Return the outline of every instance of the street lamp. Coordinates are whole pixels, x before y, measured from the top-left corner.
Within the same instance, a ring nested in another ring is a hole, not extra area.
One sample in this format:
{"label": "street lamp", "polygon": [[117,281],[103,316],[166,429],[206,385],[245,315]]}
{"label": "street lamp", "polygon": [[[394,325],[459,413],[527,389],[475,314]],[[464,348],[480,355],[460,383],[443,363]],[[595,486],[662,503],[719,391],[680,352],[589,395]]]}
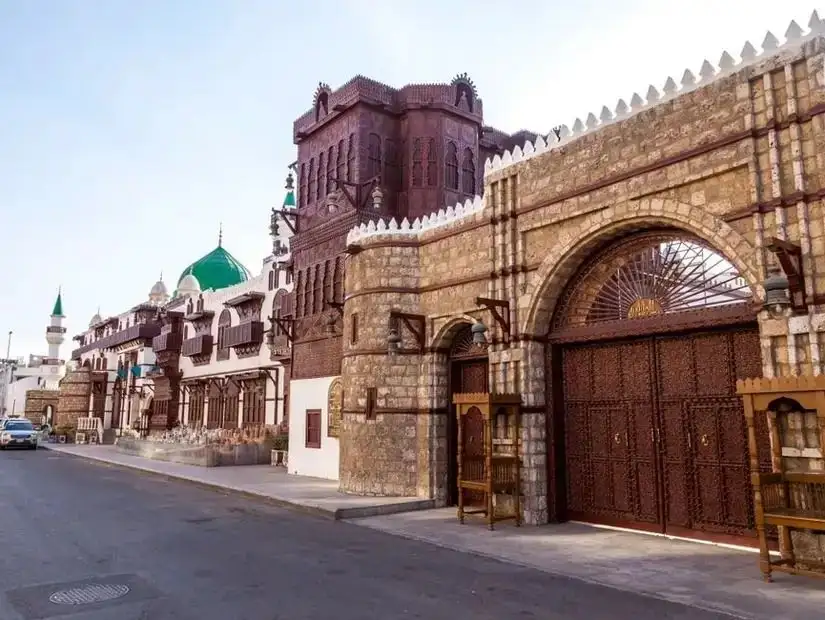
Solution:
{"label": "street lamp", "polygon": [[480,319],[471,325],[472,342],[476,345],[481,345],[487,342],[485,335],[488,329],[484,323]]}
{"label": "street lamp", "polygon": [[792,305],[789,293],[789,280],[776,266],[770,268],[768,277],[764,280],[763,284],[765,291],[765,300],[763,306],[769,313],[772,318],[781,318]]}

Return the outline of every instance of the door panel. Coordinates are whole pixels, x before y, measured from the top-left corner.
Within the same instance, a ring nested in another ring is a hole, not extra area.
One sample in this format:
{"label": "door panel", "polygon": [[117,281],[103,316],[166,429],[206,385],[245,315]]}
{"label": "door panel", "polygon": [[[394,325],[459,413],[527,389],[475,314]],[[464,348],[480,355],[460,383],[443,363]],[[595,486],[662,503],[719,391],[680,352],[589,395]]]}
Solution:
{"label": "door panel", "polygon": [[[753,514],[745,422],[740,398],[735,395],[736,379],[761,375],[761,355],[757,330],[744,329],[644,338],[632,341],[567,346],[561,354],[568,518],[604,522],[622,521],[631,525],[659,524],[660,531],[691,535],[717,534],[752,536]],[[767,428],[760,428],[758,440],[762,467],[770,467]]]}

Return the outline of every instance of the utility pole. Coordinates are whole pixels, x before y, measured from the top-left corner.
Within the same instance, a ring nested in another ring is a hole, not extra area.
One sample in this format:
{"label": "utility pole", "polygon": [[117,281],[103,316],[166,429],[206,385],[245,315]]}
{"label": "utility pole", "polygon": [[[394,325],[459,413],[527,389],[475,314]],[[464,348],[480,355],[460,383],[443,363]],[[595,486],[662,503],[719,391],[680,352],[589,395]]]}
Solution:
{"label": "utility pole", "polygon": [[11,329],[8,333],[7,348],[5,359],[0,360],[3,370],[2,395],[2,400],[0,400],[0,414],[5,416],[7,407],[6,406],[8,391],[11,381],[11,377],[15,364],[10,358],[11,339],[12,339],[13,332]]}

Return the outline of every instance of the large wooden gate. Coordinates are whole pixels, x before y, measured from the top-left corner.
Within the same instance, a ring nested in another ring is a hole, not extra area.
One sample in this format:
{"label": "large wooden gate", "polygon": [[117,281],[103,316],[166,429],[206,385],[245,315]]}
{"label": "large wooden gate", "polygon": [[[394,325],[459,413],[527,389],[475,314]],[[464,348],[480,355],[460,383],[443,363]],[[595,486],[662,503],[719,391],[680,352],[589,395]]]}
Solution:
{"label": "large wooden gate", "polygon": [[[735,380],[762,375],[761,353],[751,290],[732,265],[700,239],[672,229],[635,234],[605,248],[586,263],[564,292],[554,316],[550,339],[554,344],[554,407],[562,422],[564,471],[557,480],[564,484],[567,518],[650,529],[671,534],[715,538],[754,536],[746,434],[742,404],[735,392]],[[765,428],[760,441],[768,443]],[[769,450],[763,450],[768,467]]]}
{"label": "large wooden gate", "polygon": [[756,329],[729,329],[721,331],[657,336],[610,343],[567,346],[562,349],[564,432],[566,462],[567,516],[571,519],[628,526],[687,536],[755,536],[745,425],[740,398],[735,395],[735,380],[762,374],[759,341]]}

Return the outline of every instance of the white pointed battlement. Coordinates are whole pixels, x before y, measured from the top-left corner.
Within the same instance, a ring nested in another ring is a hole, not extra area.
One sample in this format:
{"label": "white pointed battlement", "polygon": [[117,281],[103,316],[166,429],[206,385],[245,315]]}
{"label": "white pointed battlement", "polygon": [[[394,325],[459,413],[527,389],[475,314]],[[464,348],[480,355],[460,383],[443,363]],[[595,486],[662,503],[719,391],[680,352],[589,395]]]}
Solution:
{"label": "white pointed battlement", "polygon": [[578,117],[570,130],[563,125],[557,136],[554,130],[546,139],[539,137],[534,144],[527,140],[524,146],[486,160],[484,170],[485,176],[499,171],[511,165],[537,156],[619,121],[732,74],[748,66],[789,50],[802,47],[807,41],[825,35],[825,21],[821,20],[817,11],[813,11],[808,24],[809,31],[806,35],[796,21],[791,21],[784,35],[785,43],[781,43],[773,33],[768,31],[761,44],[762,52],[758,52],[750,42],[746,42],[740,53],[741,62],[737,63],[726,50],[715,67],[707,58],[702,63],[697,76],[691,69],[686,69],[679,80],[680,88],[673,77],[667,77],[661,93],[651,84],[644,100],[637,92],[632,95],[629,108],[624,99],[619,99],[614,112],[607,106],[603,106],[598,117],[592,112],[587,115],[584,122]]}
{"label": "white pointed battlement", "polygon": [[[383,219],[374,220],[351,229],[347,236],[346,243],[349,245],[361,242],[365,239],[380,236],[392,236],[398,238],[404,238],[417,239],[422,233],[455,224],[467,222],[476,215],[483,212],[485,203],[484,199],[480,195],[472,199],[468,199],[464,202],[442,209],[435,213],[416,219],[411,223],[404,217],[399,224],[394,217],[387,222]],[[521,152],[516,146],[516,150]]]}

